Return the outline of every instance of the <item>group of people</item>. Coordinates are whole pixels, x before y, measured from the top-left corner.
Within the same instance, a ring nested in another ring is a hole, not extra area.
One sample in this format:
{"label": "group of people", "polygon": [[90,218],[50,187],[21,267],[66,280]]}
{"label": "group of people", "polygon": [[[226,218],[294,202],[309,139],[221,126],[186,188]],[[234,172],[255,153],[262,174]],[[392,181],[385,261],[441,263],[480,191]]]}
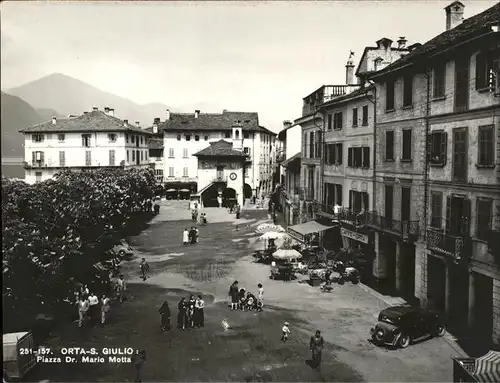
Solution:
{"label": "group of people", "polygon": [[156,215],[159,214],[160,208],[160,206],[158,202],[158,199],[155,199],[154,202],[150,199],[147,199],[145,203],[145,210],[148,212],[152,212]]}
{"label": "group of people", "polygon": [[241,214],[241,206],[237,203],[235,204],[230,204],[229,207],[229,213],[232,214],[236,214],[236,219],[239,219]]}
{"label": "group of people", "polygon": [[[202,225],[206,225],[207,223],[206,213],[202,212],[200,213],[198,212],[197,203],[191,213],[192,217],[192,222],[194,223],[198,223]],[[199,221],[198,219],[199,217]]]}
{"label": "group of people", "polygon": [[239,288],[238,281],[234,281],[231,285],[228,294],[231,299],[230,309],[233,310],[250,311],[254,310],[258,312],[263,311],[263,303],[264,291],[263,286],[260,282],[257,286],[258,288],[258,295],[257,297],[249,291],[247,292],[245,288]]}
{"label": "group of people", "polygon": [[[182,297],[178,304],[177,323],[177,328],[184,330],[187,328],[195,328],[204,327],[204,314],[205,302],[200,294],[196,299],[194,295],[190,295],[189,299]],[[171,328],[171,311],[168,302],[164,301],[158,311],[161,316],[161,322],[160,327],[162,331],[169,331]]]}
{"label": "group of people", "polygon": [[90,291],[87,285],[81,285],[80,290],[75,292],[78,315],[78,325],[81,329],[87,321],[93,328],[99,321],[102,326],[106,323],[109,311],[110,311],[111,299],[106,294],[102,294],[100,300],[95,293]]}
{"label": "group of people", "polygon": [[187,227],[183,232],[183,244],[185,245],[198,243],[199,237],[199,229],[194,226],[189,229]]}

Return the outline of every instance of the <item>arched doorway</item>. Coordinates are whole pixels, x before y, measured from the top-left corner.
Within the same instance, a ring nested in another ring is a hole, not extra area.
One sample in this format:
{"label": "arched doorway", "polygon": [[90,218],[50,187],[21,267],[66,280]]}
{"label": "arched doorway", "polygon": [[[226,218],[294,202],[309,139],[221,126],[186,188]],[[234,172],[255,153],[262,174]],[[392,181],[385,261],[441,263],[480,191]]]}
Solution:
{"label": "arched doorway", "polygon": [[235,203],[237,202],[236,197],[236,193],[235,189],[231,188],[225,188],[222,193],[223,202],[223,206],[228,208],[230,203]]}
{"label": "arched doorway", "polygon": [[245,199],[253,197],[252,196],[252,190],[251,186],[246,183],[245,182],[243,190],[243,194]]}

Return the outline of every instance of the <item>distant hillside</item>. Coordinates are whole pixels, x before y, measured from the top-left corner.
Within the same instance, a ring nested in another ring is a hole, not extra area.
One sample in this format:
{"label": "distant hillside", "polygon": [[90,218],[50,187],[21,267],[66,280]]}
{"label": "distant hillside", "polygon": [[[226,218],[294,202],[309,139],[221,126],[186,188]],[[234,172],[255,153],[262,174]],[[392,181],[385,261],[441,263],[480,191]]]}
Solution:
{"label": "distant hillside", "polygon": [[1,153],[2,157],[24,157],[24,137],[18,130],[44,121],[31,105],[20,98],[1,92]]}
{"label": "distant hillside", "polygon": [[40,116],[43,121],[48,121],[52,119],[52,117],[68,117],[66,116],[65,116],[52,109],[42,108],[38,108],[40,109],[36,109],[37,114]]}
{"label": "distant hillside", "polygon": [[8,90],[8,93],[22,98],[35,108],[51,109],[56,111],[65,116],[72,114],[78,115],[90,110],[95,106],[101,109],[108,107],[115,109],[115,116],[132,121],[140,121],[142,126],[150,126],[155,118],[160,117],[163,121],[167,108],[175,112],[174,108],[158,103],[142,105],[137,104],[130,100],[101,90],[77,79],[61,74],[52,74],[24,85]]}

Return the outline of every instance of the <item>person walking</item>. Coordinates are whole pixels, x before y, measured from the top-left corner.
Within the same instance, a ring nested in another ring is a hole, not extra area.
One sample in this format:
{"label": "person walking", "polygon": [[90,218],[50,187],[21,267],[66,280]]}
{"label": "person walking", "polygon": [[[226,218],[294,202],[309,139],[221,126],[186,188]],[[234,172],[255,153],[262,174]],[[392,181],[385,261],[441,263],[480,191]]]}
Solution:
{"label": "person walking", "polygon": [[191,295],[187,304],[188,308],[187,317],[187,326],[191,328],[195,328],[195,307],[196,301],[194,295]]}
{"label": "person walking", "polygon": [[231,310],[237,310],[238,306],[239,298],[239,292],[238,281],[234,281],[229,290],[229,295],[231,299]]}
{"label": "person walking", "polygon": [[166,331],[170,330],[170,323],[171,315],[169,306],[167,301],[165,300],[159,310],[158,310],[161,315],[161,327],[160,327],[162,331]]}
{"label": "person walking", "polygon": [[104,325],[106,322],[108,318],[108,314],[110,310],[110,306],[111,300],[104,294],[103,293],[101,300],[101,325]]}
{"label": "person walking", "polygon": [[241,208],[239,204],[237,204],[235,210],[236,208],[236,219],[239,219],[240,217],[241,212]]}
{"label": "person walking", "polygon": [[183,233],[183,243],[184,245],[188,245],[189,243],[189,232],[187,228],[186,228]]}
{"label": "person walking", "polygon": [[155,200],[154,207],[154,214],[157,215],[158,215],[160,210],[160,206],[157,200]]}
{"label": "person walking", "polygon": [[117,282],[118,296],[120,304],[121,303],[126,299],[126,282],[125,282],[123,274],[120,274],[119,278]]}
{"label": "person walking", "polygon": [[198,243],[199,241],[199,229],[196,227],[194,227],[195,235],[195,243]]}
{"label": "person walking", "polygon": [[78,325],[80,328],[84,326],[86,316],[89,308],[89,303],[87,299],[82,295],[81,297],[80,295],[79,301],[77,305],[78,311],[78,315],[79,319],[78,321]]}
{"label": "person walking", "polygon": [[145,258],[142,258],[141,262],[140,263],[140,268],[143,281],[144,281],[147,279],[149,270],[149,264],[147,263]]}
{"label": "person walking", "polygon": [[198,327],[204,327],[204,304],[205,306],[204,300],[203,300],[201,295],[198,295],[198,298],[196,299],[195,306],[195,326]]}
{"label": "person walking", "polygon": [[284,322],[284,324],[282,328],[282,332],[281,341],[285,343],[286,343],[290,334],[289,323],[290,322]]}
{"label": "person walking", "polygon": [[191,228],[189,233],[190,243],[191,244],[195,244],[196,242],[196,230],[194,226],[192,227]]}
{"label": "person walking", "polygon": [[186,318],[187,314],[186,312],[187,308],[185,300],[185,297],[182,297],[179,302],[178,304],[177,325],[178,328],[184,330],[187,321]]}
{"label": "person walking", "polygon": [[141,378],[141,374],[142,368],[144,364],[146,361],[146,351],[144,350],[140,350],[142,351],[138,351],[136,355],[134,355],[133,360],[133,364],[135,369],[136,375],[135,382],[142,382]]}
{"label": "person walking", "polygon": [[89,306],[88,313],[89,311],[90,321],[93,327],[94,326],[95,326],[97,321],[99,310],[99,300],[97,296],[92,292],[91,292],[88,298]]}
{"label": "person walking", "polygon": [[310,349],[312,353],[312,364],[314,368],[319,369],[321,364],[322,352],[324,344],[324,340],[319,330],[317,330],[314,336],[311,337],[310,342]]}
{"label": "person walking", "polygon": [[263,310],[263,305],[264,289],[262,284],[260,283],[256,286],[258,286],[258,299],[257,310],[258,312],[262,312]]}

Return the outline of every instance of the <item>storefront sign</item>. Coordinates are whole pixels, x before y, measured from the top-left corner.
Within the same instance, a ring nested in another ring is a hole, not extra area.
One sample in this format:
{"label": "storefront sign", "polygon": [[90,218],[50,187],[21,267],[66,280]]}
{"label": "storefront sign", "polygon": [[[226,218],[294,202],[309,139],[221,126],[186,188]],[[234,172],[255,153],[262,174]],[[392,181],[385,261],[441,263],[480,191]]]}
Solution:
{"label": "storefront sign", "polygon": [[367,235],[355,232],[342,228],[341,229],[341,235],[354,240],[367,244],[369,243],[369,239]]}
{"label": "storefront sign", "polygon": [[290,236],[297,240],[301,242],[304,242],[304,238],[305,239],[303,235],[290,228],[288,228],[287,231]]}

